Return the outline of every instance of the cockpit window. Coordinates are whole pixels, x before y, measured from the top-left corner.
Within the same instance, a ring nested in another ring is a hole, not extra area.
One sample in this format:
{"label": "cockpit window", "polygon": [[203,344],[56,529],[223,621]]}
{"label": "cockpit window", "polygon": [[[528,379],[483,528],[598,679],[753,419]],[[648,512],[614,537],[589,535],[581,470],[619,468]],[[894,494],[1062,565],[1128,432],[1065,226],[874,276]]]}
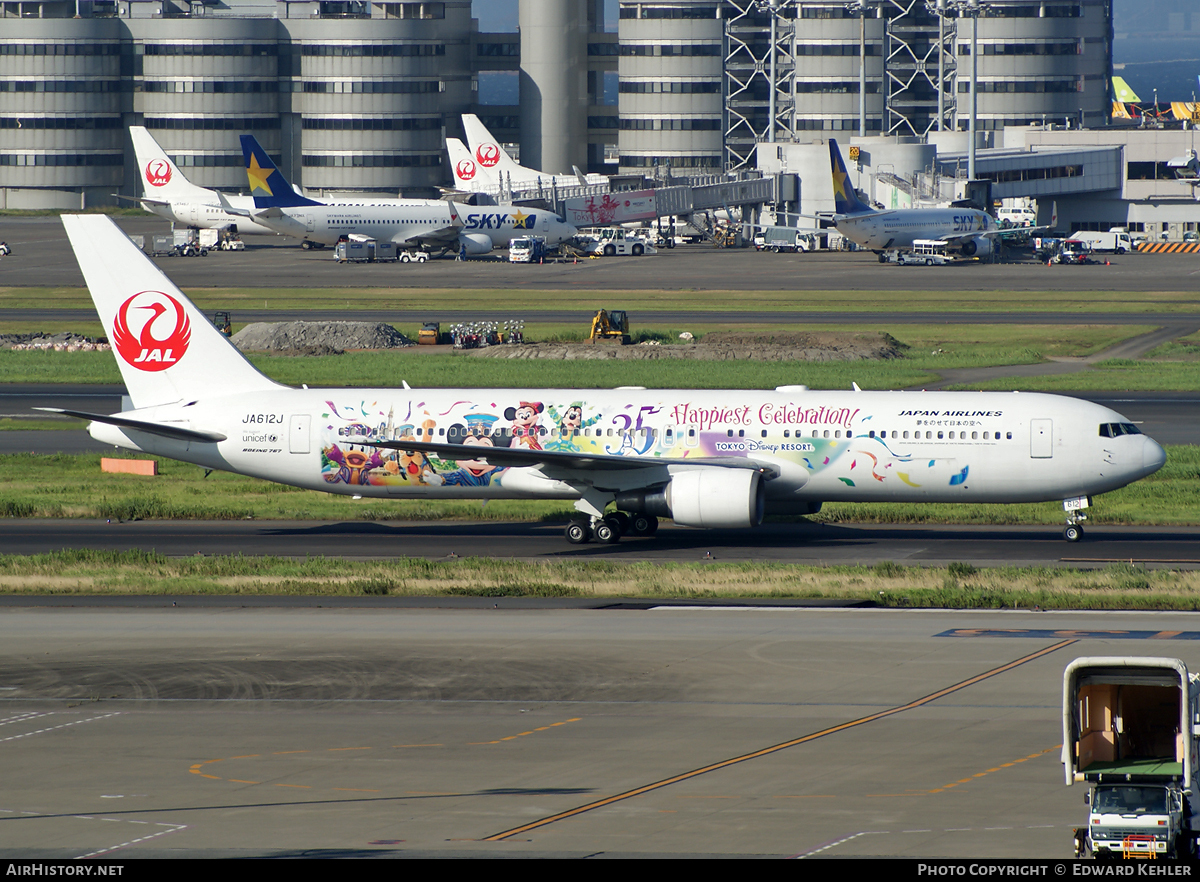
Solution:
{"label": "cockpit window", "polygon": [[1135,424],[1129,423],[1111,423],[1099,425],[1099,435],[1102,437],[1118,437],[1122,435],[1137,435],[1141,434],[1140,430]]}

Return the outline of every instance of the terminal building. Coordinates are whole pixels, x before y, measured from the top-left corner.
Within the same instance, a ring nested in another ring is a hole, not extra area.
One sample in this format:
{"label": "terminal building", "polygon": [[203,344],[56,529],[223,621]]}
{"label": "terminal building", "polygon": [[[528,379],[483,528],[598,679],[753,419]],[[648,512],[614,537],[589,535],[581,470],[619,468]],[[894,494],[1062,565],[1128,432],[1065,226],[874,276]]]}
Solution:
{"label": "terminal building", "polygon": [[[993,197],[1056,198],[1062,226],[1164,224],[1183,231],[1195,213],[1192,187],[1160,171],[1190,148],[1189,133],[1111,129],[1112,0],[818,0],[606,0],[617,31],[605,30],[605,0],[520,0],[519,33],[480,33],[468,0],[375,3],[370,0],[0,0],[0,207],[67,207],[112,203],[112,194],[137,195],[139,178],[126,128],[144,124],[195,183],[237,193],[247,187],[237,135],[254,133],[291,179],[312,191],[431,195],[449,181],[443,139],[461,135],[459,115],[474,112],[531,167],[569,175],[573,167],[661,180],[738,171],[799,176],[796,207],[814,208],[828,184],[827,139],[861,148],[852,175],[874,201],[888,206],[961,196],[974,67],[978,177],[993,183]],[[519,77],[519,102],[509,105],[481,104],[478,79],[497,72]]]}

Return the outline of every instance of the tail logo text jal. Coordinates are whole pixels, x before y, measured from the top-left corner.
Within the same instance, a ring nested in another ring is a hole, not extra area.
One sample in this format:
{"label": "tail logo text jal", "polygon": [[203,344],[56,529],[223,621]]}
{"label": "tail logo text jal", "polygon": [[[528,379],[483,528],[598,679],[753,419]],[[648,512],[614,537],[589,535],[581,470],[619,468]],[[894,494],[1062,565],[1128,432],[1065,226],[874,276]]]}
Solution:
{"label": "tail logo text jal", "polygon": [[476,166],[473,160],[467,159],[463,159],[458,162],[456,166],[456,172],[458,177],[462,180],[472,180],[476,173]]}
{"label": "tail logo text jal", "polygon": [[189,318],[180,303],[165,293],[154,291],[143,291],[127,299],[119,308],[114,322],[113,335],[113,347],[127,363],[141,370],[154,372],[167,369],[179,361],[187,350],[191,332]]}
{"label": "tail logo text jal", "polygon": [[169,183],[172,176],[172,171],[170,163],[162,159],[153,159],[146,165],[145,172],[145,177],[148,184],[157,187],[162,187]]}
{"label": "tail logo text jal", "polygon": [[495,143],[486,143],[481,145],[477,148],[476,155],[479,162],[483,167],[488,168],[496,166],[500,160],[500,148]]}

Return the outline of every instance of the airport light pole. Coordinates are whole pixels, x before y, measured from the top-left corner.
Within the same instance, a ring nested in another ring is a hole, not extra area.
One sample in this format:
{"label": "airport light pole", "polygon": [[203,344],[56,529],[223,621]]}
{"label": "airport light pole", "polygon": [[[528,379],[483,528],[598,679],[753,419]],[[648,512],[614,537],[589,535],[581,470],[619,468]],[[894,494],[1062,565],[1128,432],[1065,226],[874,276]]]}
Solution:
{"label": "airport light pole", "polygon": [[859,58],[860,62],[859,79],[859,124],[858,133],[861,138],[866,135],[865,119],[866,115],[865,105],[866,83],[865,65],[866,61],[865,44],[865,22],[869,9],[869,0],[856,0],[844,7],[847,12],[858,17],[860,24],[860,47]]}

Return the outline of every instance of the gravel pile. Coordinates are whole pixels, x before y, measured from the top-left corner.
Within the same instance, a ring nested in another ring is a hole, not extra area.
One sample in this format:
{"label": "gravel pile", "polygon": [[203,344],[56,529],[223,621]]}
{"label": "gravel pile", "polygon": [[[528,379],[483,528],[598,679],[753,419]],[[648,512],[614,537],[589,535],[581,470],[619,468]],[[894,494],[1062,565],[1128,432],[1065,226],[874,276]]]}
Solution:
{"label": "gravel pile", "polygon": [[73,333],[65,332],[54,334],[46,334],[41,332],[27,333],[0,334],[0,348],[9,349],[51,349],[57,351],[81,351],[107,348],[107,343],[97,344],[95,339]]}
{"label": "gravel pile", "polygon": [[403,348],[414,344],[411,340],[386,323],[356,322],[295,322],[281,323],[251,323],[233,336],[232,341],[240,350],[301,354],[329,354],[351,350],[373,350]]}

